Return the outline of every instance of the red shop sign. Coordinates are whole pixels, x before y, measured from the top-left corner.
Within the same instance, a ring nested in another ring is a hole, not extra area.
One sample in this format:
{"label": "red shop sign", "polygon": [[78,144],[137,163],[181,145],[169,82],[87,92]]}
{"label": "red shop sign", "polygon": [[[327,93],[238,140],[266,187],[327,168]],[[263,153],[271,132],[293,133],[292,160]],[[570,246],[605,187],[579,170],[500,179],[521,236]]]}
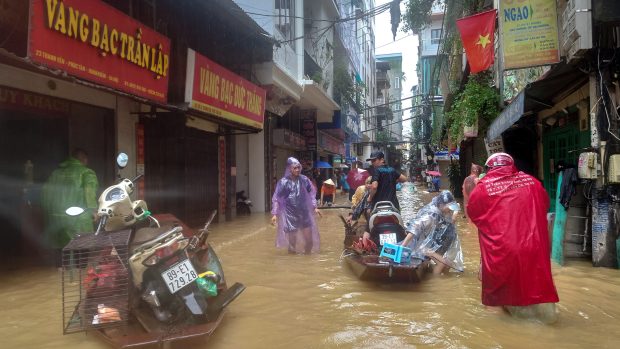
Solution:
{"label": "red shop sign", "polygon": [[188,49],[187,73],[185,99],[191,108],[242,124],[259,129],[263,128],[266,95],[266,91],[192,50]]}
{"label": "red shop sign", "polygon": [[50,67],[60,69],[81,78],[154,101],[167,102],[170,43],[169,39],[103,2],[95,0],[31,0],[28,56],[34,61]]}

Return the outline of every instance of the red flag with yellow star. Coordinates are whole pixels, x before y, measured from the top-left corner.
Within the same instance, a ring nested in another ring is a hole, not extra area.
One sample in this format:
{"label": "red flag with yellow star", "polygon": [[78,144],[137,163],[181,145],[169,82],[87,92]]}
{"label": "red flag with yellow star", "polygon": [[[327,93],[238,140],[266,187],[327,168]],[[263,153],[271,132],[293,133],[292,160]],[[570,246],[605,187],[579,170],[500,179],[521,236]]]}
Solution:
{"label": "red flag with yellow star", "polygon": [[456,23],[459,30],[465,51],[470,67],[470,72],[473,74],[487,69],[494,63],[494,36],[496,17],[496,9],[488,11],[484,12],[457,20]]}

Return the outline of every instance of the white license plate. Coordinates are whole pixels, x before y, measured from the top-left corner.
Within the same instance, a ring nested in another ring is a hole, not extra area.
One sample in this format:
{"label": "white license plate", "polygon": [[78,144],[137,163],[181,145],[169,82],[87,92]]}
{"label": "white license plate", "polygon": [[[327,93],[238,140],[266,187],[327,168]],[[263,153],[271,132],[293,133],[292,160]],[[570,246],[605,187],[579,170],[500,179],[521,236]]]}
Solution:
{"label": "white license plate", "polygon": [[172,266],[172,267],[161,273],[161,276],[165,282],[170,292],[173,294],[191,283],[198,278],[198,275],[188,258],[182,261]]}
{"label": "white license plate", "polygon": [[380,241],[380,245],[384,245],[385,243],[396,244],[397,244],[397,240],[396,233],[385,233],[379,235]]}

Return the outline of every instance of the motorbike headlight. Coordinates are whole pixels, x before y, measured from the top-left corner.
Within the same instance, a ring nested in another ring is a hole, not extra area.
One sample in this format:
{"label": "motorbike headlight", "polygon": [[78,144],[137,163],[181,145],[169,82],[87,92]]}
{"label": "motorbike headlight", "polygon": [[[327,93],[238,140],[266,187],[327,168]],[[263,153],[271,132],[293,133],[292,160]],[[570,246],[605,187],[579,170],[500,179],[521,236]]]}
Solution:
{"label": "motorbike headlight", "polygon": [[105,198],[106,201],[119,201],[123,199],[124,199],[125,195],[124,191],[120,188],[115,188],[108,192],[108,193]]}

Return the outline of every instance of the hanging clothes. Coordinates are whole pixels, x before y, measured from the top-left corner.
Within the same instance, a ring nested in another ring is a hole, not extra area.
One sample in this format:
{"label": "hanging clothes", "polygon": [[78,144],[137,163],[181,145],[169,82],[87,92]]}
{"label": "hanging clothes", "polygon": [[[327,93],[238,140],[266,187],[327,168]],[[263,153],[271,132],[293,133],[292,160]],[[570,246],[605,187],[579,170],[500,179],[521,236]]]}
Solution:
{"label": "hanging clothes", "polygon": [[568,167],[570,168],[565,168],[562,172],[563,176],[563,180],[560,189],[560,202],[563,207],[568,210],[571,198],[575,194],[576,190],[576,185],[578,184],[577,169],[573,167]]}

